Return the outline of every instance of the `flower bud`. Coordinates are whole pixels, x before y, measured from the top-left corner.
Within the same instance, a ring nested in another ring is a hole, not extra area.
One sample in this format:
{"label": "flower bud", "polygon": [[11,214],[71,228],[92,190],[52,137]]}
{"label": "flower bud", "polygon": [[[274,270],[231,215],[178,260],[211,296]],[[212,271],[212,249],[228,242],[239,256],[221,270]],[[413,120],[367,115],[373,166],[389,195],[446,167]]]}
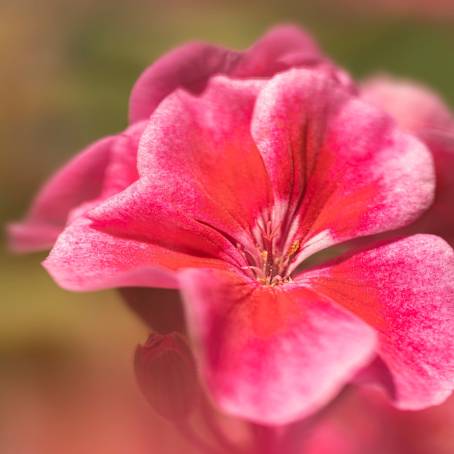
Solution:
{"label": "flower bud", "polygon": [[194,406],[199,394],[199,388],[195,364],[191,351],[184,337],[178,333],[169,334],[151,334],[145,344],[137,347],[135,355],[135,372],[140,389],[150,404],[158,414],[171,421],[182,421],[189,415]]}

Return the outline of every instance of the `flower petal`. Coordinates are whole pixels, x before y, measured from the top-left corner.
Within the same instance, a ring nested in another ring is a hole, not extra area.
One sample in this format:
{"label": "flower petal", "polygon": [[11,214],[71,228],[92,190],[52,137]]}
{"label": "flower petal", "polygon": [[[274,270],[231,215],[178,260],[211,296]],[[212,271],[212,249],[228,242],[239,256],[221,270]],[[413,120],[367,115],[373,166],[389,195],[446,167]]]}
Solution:
{"label": "flower petal", "polygon": [[[411,136],[401,133],[386,114],[353,96],[347,90],[322,72],[297,69],[275,76],[262,90],[258,98],[252,126],[253,135],[261,152],[278,200],[283,208],[283,220],[292,219],[297,212],[299,217],[296,235],[307,247],[311,245],[311,253],[341,241],[396,228],[414,220],[432,201],[434,182],[433,166],[430,154],[424,145]],[[295,233],[295,225],[288,225],[288,231]],[[310,254],[303,249],[299,260]]]}
{"label": "flower petal", "polygon": [[278,72],[283,71],[291,67],[304,66],[315,66],[326,60],[317,44],[310,35],[303,31],[300,27],[292,25],[279,25],[270,30],[242,55],[237,64],[233,69],[232,74],[235,77],[270,77]]}
{"label": "flower petal", "polygon": [[322,55],[318,47],[311,37],[298,27],[289,25],[274,27],[253,45],[250,49],[244,52],[239,52],[200,42],[189,43],[177,48],[166,54],[145,70],[133,87],[130,99],[130,123],[147,119],[163,99],[177,89],[182,88],[193,93],[201,93],[210,79],[217,74],[225,74],[237,78],[269,77],[278,72],[293,66],[313,66],[327,61]]}
{"label": "flower petal", "polygon": [[366,324],[328,302],[324,302],[309,290],[292,286],[276,287],[263,287],[244,280],[237,275],[210,270],[184,270],[180,274],[180,282],[190,330],[195,341],[202,374],[214,399],[225,411],[260,423],[280,425],[305,416],[318,409],[337,393],[344,383],[362,366],[370,360],[375,348],[375,334]]}
{"label": "flower petal", "polygon": [[228,73],[240,56],[239,52],[232,51],[216,46],[198,42],[192,42],[184,45],[173,50],[162,57],[144,71],[133,87],[130,98],[130,109],[129,118],[131,123],[147,119],[163,99],[179,87],[195,93],[201,92],[212,75],[219,73]]}
{"label": "flower petal", "polygon": [[218,76],[211,80],[203,96],[197,97],[181,91],[169,96],[154,113],[145,131],[140,145],[138,163],[140,174],[162,188],[163,195],[169,203],[192,218],[222,232],[238,241],[245,240],[256,220],[271,203],[268,178],[260,155],[250,134],[250,124],[257,93],[263,85],[263,81],[237,81]]}
{"label": "flower petal", "polygon": [[140,139],[146,126],[146,122],[140,122],[131,126],[121,133],[115,136],[115,140],[111,144],[108,164],[105,169],[105,173],[103,178],[101,191],[98,197],[85,202],[79,205],[70,212],[68,216],[68,223],[99,205],[105,200],[111,196],[120,192],[136,181],[139,177],[137,169],[137,154]]}
{"label": "flower petal", "polygon": [[76,218],[95,206],[108,197],[124,189],[138,178],[137,165],[137,155],[138,143],[145,127],[145,121],[134,125],[117,135],[107,137],[96,142],[81,152],[54,175],[42,189],[36,198],[25,220],[19,223],[12,224],[8,227],[11,247],[16,252],[27,252],[47,249],[51,247],[67,223]]}
{"label": "flower petal", "polygon": [[434,203],[421,219],[410,227],[413,232],[426,232],[440,235],[454,244],[454,214],[452,208],[452,196],[454,192],[454,181],[452,177],[454,170],[454,116],[436,93],[418,83],[386,77],[376,77],[366,81],[361,90],[361,94],[364,99],[378,106],[391,114],[402,128],[417,135],[428,146],[434,158],[437,180],[436,190]]}
{"label": "flower petal", "polygon": [[365,81],[361,87],[361,98],[381,108],[387,112],[394,118],[401,128],[419,136],[424,140],[443,140],[444,135],[454,132],[454,117],[442,100],[436,93],[416,82],[384,76],[375,76]]}
{"label": "flower petal", "polygon": [[204,266],[219,266],[219,259],[224,261],[223,266],[245,266],[245,259],[231,236],[240,233],[247,236],[248,220],[252,221],[268,202],[266,175],[261,159],[250,136],[248,128],[257,90],[261,86],[261,82],[234,82],[225,79],[212,82],[203,97],[197,99],[186,93],[178,93],[169,97],[155,113],[142,137],[139,153],[139,171],[141,178],[122,192],[113,196],[86,213],[86,221],[68,228],[57,243],[45,265],[60,285],[66,288],[84,290],[114,286],[169,286],[153,276],[147,282],[141,269],[150,267],[174,270],[183,267]]}
{"label": "flower petal", "polygon": [[137,239],[105,233],[93,227],[91,220],[81,216],[67,227],[59,237],[43,265],[59,285],[66,289],[76,291],[88,291],[108,288],[127,287],[151,287],[176,288],[176,282],[173,272],[183,267],[225,267],[224,263],[218,260],[205,257],[199,257],[182,252],[168,249]]}
{"label": "flower petal", "polygon": [[144,121],[134,124],[121,133],[117,135],[111,151],[111,158],[108,166],[106,170],[105,181],[103,186],[102,199],[103,199],[120,192],[125,189],[139,178],[137,167],[137,154],[140,140],[145,129],[147,122]]}
{"label": "flower petal", "polygon": [[440,403],[448,397],[454,386],[454,252],[442,239],[431,235],[417,235],[353,255],[332,265],[302,274],[299,279],[321,294],[350,310],[377,330],[379,337],[378,353],[389,368],[394,381],[396,405],[403,409],[420,409]]}
{"label": "flower petal", "polygon": [[108,164],[112,145],[115,141],[115,135],[97,141],[79,154],[60,170],[49,180],[36,197],[29,212],[24,221],[10,225],[9,230],[10,241],[12,249],[19,252],[24,252],[47,249],[51,247],[66,224],[68,216],[72,210],[81,204],[98,197],[102,190],[105,170]]}

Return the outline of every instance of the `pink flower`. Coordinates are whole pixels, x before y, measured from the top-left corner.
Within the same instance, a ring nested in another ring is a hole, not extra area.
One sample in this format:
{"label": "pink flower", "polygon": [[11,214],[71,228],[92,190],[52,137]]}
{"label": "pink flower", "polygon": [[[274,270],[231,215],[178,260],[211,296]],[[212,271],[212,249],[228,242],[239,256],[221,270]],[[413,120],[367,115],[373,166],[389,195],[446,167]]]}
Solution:
{"label": "pink flower", "polygon": [[128,286],[181,288],[200,371],[214,399],[227,412],[264,424],[283,424],[312,413],[326,403],[359,370],[378,354],[392,375],[395,403],[401,408],[418,409],[444,401],[452,389],[453,347],[454,255],[445,241],[430,235],[419,235],[376,246],[314,269],[300,271],[300,266],[312,254],[349,239],[394,229],[411,222],[431,203],[434,183],[431,155],[420,141],[398,130],[390,117],[356,97],[324,71],[293,69],[265,80],[235,80],[222,76],[211,78],[204,92],[196,96],[182,90],[168,96],[153,113],[141,139],[138,154],[138,181],[72,221],[58,239],[44,266],[63,288],[79,291]]}
{"label": "pink flower", "polygon": [[437,179],[435,198],[434,203],[428,211],[414,224],[409,228],[414,232],[426,232],[440,235],[454,245],[454,214],[452,208],[452,201],[454,193],[454,116],[440,98],[428,88],[414,82],[383,77],[373,77],[364,83],[361,89],[361,94],[364,99],[378,106],[388,112],[397,122],[401,128],[416,135],[425,143],[432,153],[434,159]]}
{"label": "pink flower", "polygon": [[343,72],[335,68],[321,52],[313,40],[300,29],[294,26],[280,26],[271,30],[245,52],[232,51],[216,46],[197,42],[186,44],[170,52],[146,69],[133,88],[130,100],[130,122],[132,126],[122,133],[99,140],[81,152],[47,182],[38,195],[24,221],[9,226],[11,249],[22,252],[47,249],[51,247],[69,219],[111,195],[124,189],[137,179],[136,158],[138,143],[147,119],[163,99],[179,87],[195,93],[200,92],[215,74],[227,74],[235,78],[267,77],[291,67],[316,67],[324,70],[337,80],[348,85],[351,81]]}

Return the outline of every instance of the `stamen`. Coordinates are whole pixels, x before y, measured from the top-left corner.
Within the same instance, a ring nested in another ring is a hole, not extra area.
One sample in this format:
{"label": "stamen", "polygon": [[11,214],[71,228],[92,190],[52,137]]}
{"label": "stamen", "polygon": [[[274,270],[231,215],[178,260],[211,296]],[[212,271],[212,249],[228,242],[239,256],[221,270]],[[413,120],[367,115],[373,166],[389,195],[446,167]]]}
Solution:
{"label": "stamen", "polygon": [[290,248],[287,254],[290,258],[291,257],[296,253],[299,251],[300,245],[300,240],[295,240],[290,247]]}
{"label": "stamen", "polygon": [[300,240],[294,240],[288,249],[285,253],[282,246],[278,246],[286,243],[280,238],[281,232],[280,233],[281,224],[274,225],[271,220],[264,218],[257,219],[256,227],[253,232],[253,236],[255,240],[250,246],[238,244],[238,249],[248,265],[241,268],[248,271],[259,283],[269,286],[277,286],[291,281],[289,274],[289,268],[291,263],[300,249]]}

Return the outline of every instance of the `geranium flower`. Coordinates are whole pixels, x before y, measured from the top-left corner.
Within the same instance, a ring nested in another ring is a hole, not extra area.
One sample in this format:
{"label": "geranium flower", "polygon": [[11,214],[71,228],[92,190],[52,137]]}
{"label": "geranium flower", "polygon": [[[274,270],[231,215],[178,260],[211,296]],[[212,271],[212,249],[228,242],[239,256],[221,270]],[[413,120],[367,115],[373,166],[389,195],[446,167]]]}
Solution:
{"label": "geranium flower", "polygon": [[321,407],[362,367],[378,353],[393,378],[395,403],[401,408],[416,409],[442,402],[452,390],[453,344],[454,259],[452,250],[442,239],[429,235],[420,235],[377,246],[314,269],[300,271],[300,266],[312,254],[349,239],[394,229],[414,220],[432,201],[434,177],[430,153],[416,138],[400,131],[389,116],[356,97],[324,71],[293,69],[266,80],[234,80],[223,76],[212,78],[203,94],[196,96],[181,90],[167,97],[153,113],[138,146],[138,181],[73,221],[61,234],[44,265],[60,286],[77,291],[126,286],[181,288],[201,373],[214,399],[225,411],[264,424],[282,424],[307,415]]}
{"label": "geranium flower", "polygon": [[440,235],[454,246],[454,214],[452,208],[452,201],[454,193],[454,116],[438,95],[426,87],[413,81],[395,79],[388,76],[377,76],[365,81],[361,88],[361,96],[366,100],[380,107],[392,115],[401,128],[416,135],[425,143],[432,153],[435,165],[437,181],[434,203],[428,211],[415,223],[409,228],[414,232],[426,232]]}
{"label": "geranium flower", "polygon": [[145,121],[165,97],[180,87],[192,92],[200,92],[215,74],[223,73],[235,78],[267,77],[291,67],[316,67],[324,70],[341,83],[349,84],[350,80],[346,74],[330,63],[309,35],[297,27],[286,25],[273,28],[245,52],[234,51],[213,45],[198,42],[188,43],[166,54],[145,70],[134,86],[130,98],[130,128],[119,134],[101,139],[82,151],[48,181],[37,196],[25,220],[10,226],[9,235],[12,249],[22,252],[50,249],[69,219],[116,192],[120,192],[137,179],[136,160],[138,141],[143,131]]}

